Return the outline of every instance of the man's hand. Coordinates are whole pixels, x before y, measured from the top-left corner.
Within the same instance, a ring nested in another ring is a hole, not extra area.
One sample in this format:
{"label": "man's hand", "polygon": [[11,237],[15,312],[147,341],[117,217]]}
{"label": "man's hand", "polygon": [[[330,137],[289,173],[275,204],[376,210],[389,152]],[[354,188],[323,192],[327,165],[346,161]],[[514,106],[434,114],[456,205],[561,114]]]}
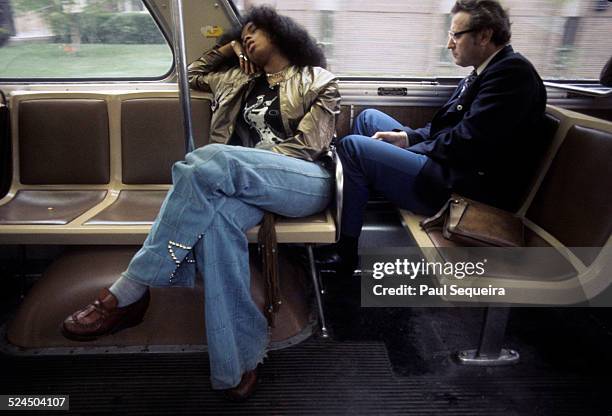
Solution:
{"label": "man's hand", "polygon": [[408,137],[406,132],[402,131],[397,132],[393,131],[388,132],[377,132],[371,137],[375,139],[381,140],[402,148],[406,148],[408,143]]}

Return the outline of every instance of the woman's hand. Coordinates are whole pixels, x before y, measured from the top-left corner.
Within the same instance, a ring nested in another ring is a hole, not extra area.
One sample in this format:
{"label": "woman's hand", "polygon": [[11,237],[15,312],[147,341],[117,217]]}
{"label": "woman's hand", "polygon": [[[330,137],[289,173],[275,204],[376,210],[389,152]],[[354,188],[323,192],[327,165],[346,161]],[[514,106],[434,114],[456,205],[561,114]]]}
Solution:
{"label": "woman's hand", "polygon": [[248,58],[243,48],[241,42],[234,40],[230,42],[230,45],[233,50],[235,54],[238,58],[241,69],[248,75],[258,72],[257,66],[250,60]]}

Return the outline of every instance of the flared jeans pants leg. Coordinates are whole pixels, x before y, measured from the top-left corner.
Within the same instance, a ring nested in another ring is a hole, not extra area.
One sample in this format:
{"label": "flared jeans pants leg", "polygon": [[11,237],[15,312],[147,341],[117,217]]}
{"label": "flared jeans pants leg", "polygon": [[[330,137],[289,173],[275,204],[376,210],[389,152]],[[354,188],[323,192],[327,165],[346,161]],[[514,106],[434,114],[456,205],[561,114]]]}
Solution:
{"label": "flared jeans pants leg", "polygon": [[157,287],[183,286],[192,287],[195,283],[196,263],[204,278],[206,335],[211,365],[211,379],[213,388],[222,389],[234,387],[239,383],[243,373],[254,368],[263,359],[268,343],[267,321],[251,298],[248,247],[246,231],[260,222],[265,210],[289,217],[304,217],[323,210],[329,205],[334,181],[330,173],[319,165],[267,151],[227,145],[212,144],[188,153],[185,161],[176,163],[173,168],[173,184],[143,246],[130,262],[124,276],[147,285]]}

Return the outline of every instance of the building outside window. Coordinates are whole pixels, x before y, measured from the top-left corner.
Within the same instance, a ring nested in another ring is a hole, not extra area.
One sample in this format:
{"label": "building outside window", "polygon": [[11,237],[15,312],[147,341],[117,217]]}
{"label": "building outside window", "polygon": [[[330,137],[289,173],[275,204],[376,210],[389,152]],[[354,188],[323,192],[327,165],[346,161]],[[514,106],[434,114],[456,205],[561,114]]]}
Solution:
{"label": "building outside window", "polygon": [[[171,50],[141,0],[0,0],[0,78],[161,78],[171,69],[173,59]],[[272,4],[282,13],[293,17],[310,31],[324,48],[331,71],[341,76],[428,78],[446,76],[461,77],[469,73],[470,68],[460,68],[453,64],[446,46],[451,17],[449,13],[454,0],[236,0],[235,4],[242,12],[251,5]],[[592,0],[501,0],[510,13],[513,33],[512,46],[531,60],[544,79],[597,79],[602,68],[612,53],[612,9],[607,2]]]}
{"label": "building outside window", "polygon": [[[272,3],[280,12],[296,18],[316,37],[325,44],[328,60],[332,64],[330,69],[339,75],[410,77],[463,76],[470,71],[453,65],[446,47],[446,34],[450,25],[450,13],[454,0],[379,0],[374,2],[366,0],[334,0],[330,2],[323,0],[308,2],[301,0],[242,0],[236,3],[242,11],[252,5]],[[609,1],[587,0],[501,0],[502,4],[509,10],[513,33],[512,46],[531,60],[545,79],[597,79],[602,68],[612,52],[612,7],[608,7]],[[322,23],[311,17],[313,13],[326,8],[326,3],[333,3],[333,21]]]}

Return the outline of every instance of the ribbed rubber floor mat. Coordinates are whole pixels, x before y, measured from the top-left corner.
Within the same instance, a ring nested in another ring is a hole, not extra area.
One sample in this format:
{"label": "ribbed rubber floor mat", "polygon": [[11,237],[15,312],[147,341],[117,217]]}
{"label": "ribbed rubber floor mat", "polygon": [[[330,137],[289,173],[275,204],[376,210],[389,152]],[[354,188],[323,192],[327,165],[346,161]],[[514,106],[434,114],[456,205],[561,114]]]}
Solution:
{"label": "ribbed rubber floor mat", "polygon": [[311,340],[296,347],[271,353],[260,373],[260,388],[248,402],[241,404],[228,403],[210,389],[208,360],[206,354],[154,354],[57,357],[16,357],[0,356],[0,394],[70,394],[70,414],[87,415],[107,415],[140,414],[144,415],[237,414],[259,415],[308,414],[334,415],[339,414],[383,415],[391,414],[438,415],[557,415],[561,414],[594,415],[587,409],[602,399],[590,380],[543,378],[517,378],[445,376],[394,377],[384,344],[376,342],[343,342]]}

